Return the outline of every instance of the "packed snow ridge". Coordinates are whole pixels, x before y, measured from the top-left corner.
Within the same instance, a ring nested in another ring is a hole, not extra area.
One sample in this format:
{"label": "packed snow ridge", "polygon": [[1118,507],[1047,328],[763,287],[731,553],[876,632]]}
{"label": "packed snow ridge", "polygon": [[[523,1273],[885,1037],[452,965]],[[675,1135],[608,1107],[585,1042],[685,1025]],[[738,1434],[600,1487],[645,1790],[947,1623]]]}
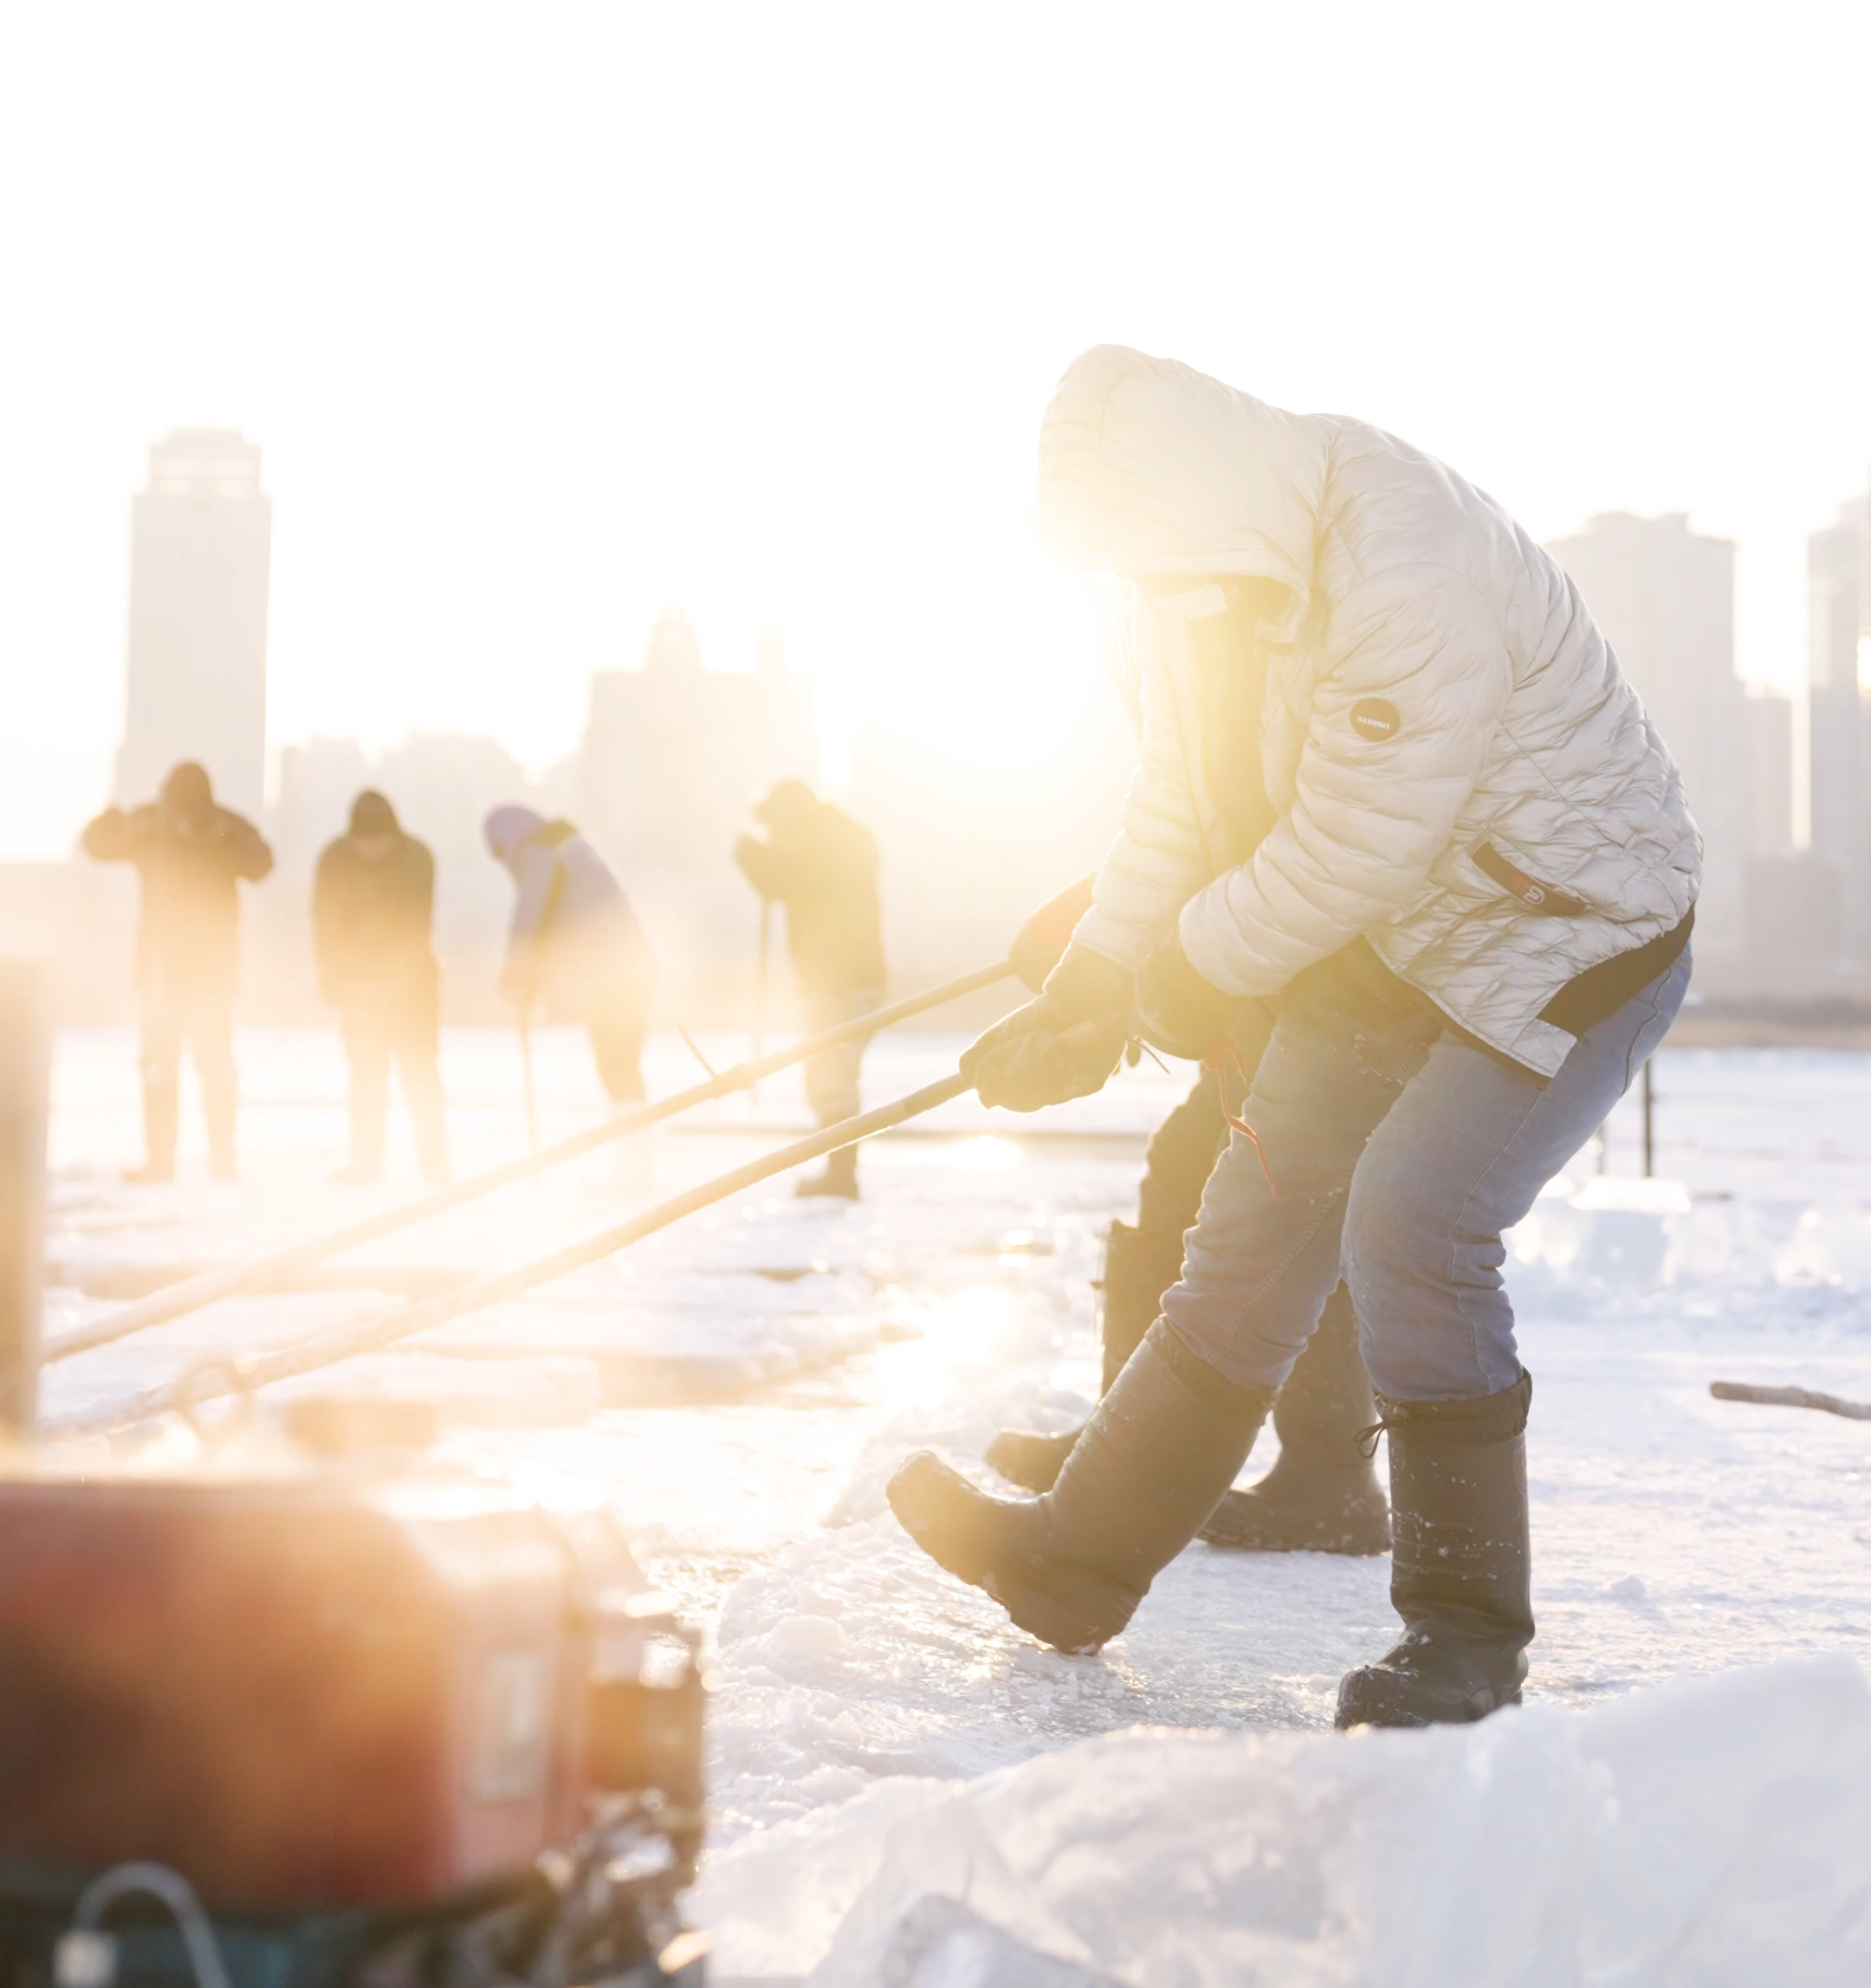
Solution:
{"label": "packed snow ridge", "polygon": [[1131,1731],[1089,1740],[968,1783],[892,1779],[826,1811],[746,1840],[714,1861],[696,1903],[717,1932],[715,1982],[837,1988],[1102,1988],[1119,1983],[1167,1988],[1556,1988],[1576,1983],[1672,1988],[1861,1984],[1871,1977],[1871,1687],[1850,1661],[1827,1658],[1677,1683],[1576,1714],[1540,1706],[1462,1729],[1340,1736]]}

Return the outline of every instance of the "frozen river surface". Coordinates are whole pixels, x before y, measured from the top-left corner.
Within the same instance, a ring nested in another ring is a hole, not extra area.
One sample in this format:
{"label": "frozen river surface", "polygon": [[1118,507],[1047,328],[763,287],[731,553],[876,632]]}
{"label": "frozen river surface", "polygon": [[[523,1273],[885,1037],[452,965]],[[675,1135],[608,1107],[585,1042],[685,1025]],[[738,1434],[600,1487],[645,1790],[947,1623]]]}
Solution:
{"label": "frozen river surface", "polygon": [[[1635,1106],[1613,1122],[1606,1179],[1586,1154],[1516,1234],[1511,1279],[1537,1393],[1529,1442],[1539,1628],[1526,1712],[1461,1734],[1329,1737],[1337,1676],[1390,1640],[1387,1562],[1189,1551],[1162,1577],[1128,1632],[1095,1660],[1044,1652],[909,1546],[882,1498],[895,1463],[927,1441],[970,1459],[1002,1421],[1059,1427],[1081,1415],[1096,1372],[1091,1288],[1102,1226],[1132,1210],[1143,1137],[1183,1088],[1145,1064],[1096,1098],[1029,1122],[958,1104],[866,1154],[863,1203],[795,1202],[780,1182],[559,1285],[314,1384],[424,1395],[448,1409],[450,1454],[548,1499],[614,1506],[649,1570],[712,1634],[714,1853],[697,1903],[718,1937],[717,1980],[915,1983],[1823,1982],[1871,1979],[1871,1425],[1711,1400],[1712,1379],[1799,1384],[1871,1400],[1871,1059],[1837,1052],[1677,1051],[1659,1061],[1660,1191],[1638,1188]],[[327,1186],[343,1154],[342,1070],[331,1037],[273,1030],[243,1037],[243,1182],[129,1189],[113,1176],[137,1156],[133,1043],[122,1033],[64,1036],[56,1075],[49,1333],[94,1318],[159,1272],[226,1262],[414,1192],[401,1147],[381,1191]],[[242,1298],[48,1372],[49,1416],[92,1408],[226,1348],[286,1340],[463,1273],[505,1266],[736,1163],[806,1120],[785,1081],[365,1252],[368,1287]],[[445,1049],[456,1168],[474,1171],[523,1149],[518,1064],[505,1038],[463,1031]],[[544,1136],[596,1117],[598,1094],[576,1039],[548,1033],[539,1045]],[[866,1101],[878,1103],[951,1069],[959,1038],[902,1034],[873,1047]],[[655,1043],[652,1095],[694,1080],[680,1043]]]}

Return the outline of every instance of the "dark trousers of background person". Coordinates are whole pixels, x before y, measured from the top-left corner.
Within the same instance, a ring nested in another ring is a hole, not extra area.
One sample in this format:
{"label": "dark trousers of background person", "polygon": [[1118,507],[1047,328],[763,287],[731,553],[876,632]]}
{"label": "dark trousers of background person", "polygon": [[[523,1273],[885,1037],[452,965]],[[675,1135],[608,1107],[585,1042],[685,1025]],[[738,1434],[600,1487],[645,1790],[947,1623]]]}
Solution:
{"label": "dark trousers of background person", "polygon": [[405,1001],[360,1004],[344,1012],[341,1026],[349,1068],[352,1170],[360,1178],[374,1178],[380,1173],[385,1143],[390,1068],[393,1058],[412,1127],[419,1165],[425,1178],[437,1183],[447,1177],[443,1095],[438,1069],[438,1018],[435,1001],[417,997]]}
{"label": "dark trousers of background person", "polygon": [[170,988],[157,984],[143,990],[140,1010],[139,1056],[147,1173],[162,1179],[172,1175],[178,1134],[181,1060],[185,1046],[193,1061],[200,1087],[214,1177],[230,1180],[235,1173],[237,1085],[232,1046],[232,1000],[218,992]]}
{"label": "dark trousers of background person", "polygon": [[[861,1110],[860,1079],[862,1059],[870,1039],[867,1035],[839,1045],[807,1059],[803,1074],[808,1102],[820,1126],[831,1125],[858,1114]],[[828,1031],[882,1006],[884,991],[876,987],[832,993],[802,993],[800,1001],[802,1031],[808,1036]]]}
{"label": "dark trousers of background person", "polygon": [[640,1062],[649,1020],[650,992],[629,987],[606,990],[586,1008],[585,1017],[586,1030],[601,1080],[612,1104],[642,1102],[646,1094]]}

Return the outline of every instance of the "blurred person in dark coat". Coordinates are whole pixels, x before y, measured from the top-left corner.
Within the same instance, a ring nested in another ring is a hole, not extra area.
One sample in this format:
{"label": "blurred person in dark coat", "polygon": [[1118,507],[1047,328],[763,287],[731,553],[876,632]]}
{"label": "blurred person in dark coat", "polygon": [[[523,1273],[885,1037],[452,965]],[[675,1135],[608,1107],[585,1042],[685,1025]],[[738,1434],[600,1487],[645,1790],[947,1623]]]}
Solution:
{"label": "blurred person in dark coat", "polygon": [[134,864],[139,876],[141,905],[135,963],[140,1011],[139,1056],[146,1148],[145,1165],[127,1177],[149,1183],[173,1180],[178,1126],[180,1063],[185,1044],[193,1059],[201,1089],[214,1179],[235,1178],[237,1085],[232,1047],[232,1013],[238,975],[238,883],[262,880],[272,870],[272,852],[253,824],[216,804],[208,772],[197,763],[183,762],[169,772],[157,801],[132,810],[108,807],[84,829],[81,846],[94,860]]}
{"label": "blurred person in dark coat", "polygon": [[[743,835],[735,845],[735,860],[763,899],[786,906],[789,952],[806,1033],[817,1033],[867,1012],[881,1004],[885,980],[877,882],[878,854],[871,832],[838,807],[819,798],[805,781],[789,778],[775,784],[752,809],[765,836]],[[808,1099],[821,1125],[832,1124],[858,1113],[860,1065],[865,1042],[858,1039],[810,1059],[805,1066]],[[857,1149],[851,1146],[830,1156],[825,1171],[801,1182],[798,1193],[857,1199]]]}
{"label": "blurred person in dark coat", "polygon": [[489,813],[483,829],[489,851],[513,876],[517,890],[502,981],[502,990],[523,1014],[539,1002],[584,1023],[605,1089],[613,1104],[641,1101],[644,1096],[641,1055],[655,988],[657,963],[621,885],[595,848],[569,820],[549,820],[523,806],[502,806]]}
{"label": "blurred person in dark coat", "polygon": [[383,1162],[391,1061],[396,1061],[424,1178],[438,1184],[447,1178],[443,1092],[438,1072],[439,976],[431,942],[436,864],[428,846],[403,831],[389,800],[367,789],[354,798],[346,832],[327,845],[317,864],[313,898],[314,936],[320,999],[339,1013],[350,1074],[351,1162],[335,1178],[346,1184],[364,1184],[378,1179]]}

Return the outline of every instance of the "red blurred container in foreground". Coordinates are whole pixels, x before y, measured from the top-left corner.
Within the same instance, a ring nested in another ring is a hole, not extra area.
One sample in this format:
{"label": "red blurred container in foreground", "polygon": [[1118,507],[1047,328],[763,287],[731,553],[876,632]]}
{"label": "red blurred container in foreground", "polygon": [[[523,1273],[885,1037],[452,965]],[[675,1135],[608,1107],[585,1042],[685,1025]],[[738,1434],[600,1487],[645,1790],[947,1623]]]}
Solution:
{"label": "red blurred container in foreground", "polygon": [[93,1868],[149,1857],[178,1868],[205,1898],[249,1907],[411,1904],[528,1867],[544,1850],[579,1836],[603,1790],[654,1785],[699,1803],[699,1687],[660,1693],[644,1684],[643,1580],[615,1531],[601,1517],[573,1520],[512,1504],[474,1480],[418,1476],[372,1483],[330,1472],[233,1481],[16,1477],[0,1481],[0,1853]]}

